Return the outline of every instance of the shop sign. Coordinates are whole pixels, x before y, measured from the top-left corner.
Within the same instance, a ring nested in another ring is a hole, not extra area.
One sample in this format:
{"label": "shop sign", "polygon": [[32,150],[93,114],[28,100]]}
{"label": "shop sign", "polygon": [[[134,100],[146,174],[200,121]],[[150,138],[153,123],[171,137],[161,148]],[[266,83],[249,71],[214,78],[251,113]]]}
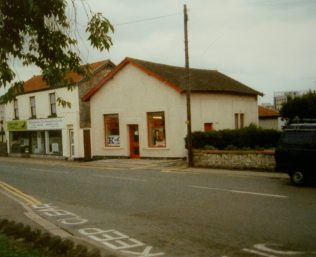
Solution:
{"label": "shop sign", "polygon": [[108,139],[107,145],[110,146],[120,146],[120,136],[118,135],[110,135],[109,134]]}
{"label": "shop sign", "polygon": [[15,120],[13,121],[8,121],[7,123],[7,127],[8,131],[20,131],[27,130],[27,121],[25,120]]}
{"label": "shop sign", "polygon": [[58,129],[62,129],[64,126],[63,119],[61,118],[55,118],[51,119],[42,119],[28,120],[28,130],[45,130]]}

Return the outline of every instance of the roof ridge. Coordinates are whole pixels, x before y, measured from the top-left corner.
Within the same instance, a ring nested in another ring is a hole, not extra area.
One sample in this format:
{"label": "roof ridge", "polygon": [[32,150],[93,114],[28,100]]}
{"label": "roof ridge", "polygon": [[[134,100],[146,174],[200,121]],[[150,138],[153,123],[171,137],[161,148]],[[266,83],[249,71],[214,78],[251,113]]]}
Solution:
{"label": "roof ridge", "polygon": [[[158,65],[166,67],[170,67],[174,68],[185,69],[185,66],[181,66],[165,64],[157,62],[149,61],[136,58],[126,57],[125,59],[132,61],[135,61],[147,63]],[[220,72],[216,69],[207,69],[203,68],[189,67],[189,70],[194,70],[205,71]]]}
{"label": "roof ridge", "polygon": [[[29,93],[34,92],[40,90],[44,90],[50,89],[50,88],[43,79],[43,75],[33,75],[32,77],[24,81],[24,91],[25,93]],[[108,65],[116,65],[109,59],[103,59],[105,60],[101,60],[93,62],[80,65],[80,67],[86,67],[90,70],[93,75],[99,72],[104,67]],[[74,84],[79,84],[84,81],[88,77],[79,74],[72,70],[70,70],[65,73],[65,78],[69,78],[73,79]]]}

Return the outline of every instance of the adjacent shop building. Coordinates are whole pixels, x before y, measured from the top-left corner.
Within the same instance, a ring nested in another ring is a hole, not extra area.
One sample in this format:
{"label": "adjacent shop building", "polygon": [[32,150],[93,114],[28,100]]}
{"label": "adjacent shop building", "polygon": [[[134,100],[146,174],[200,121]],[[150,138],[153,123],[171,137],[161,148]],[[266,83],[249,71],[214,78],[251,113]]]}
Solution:
{"label": "adjacent shop building", "polygon": [[[92,77],[89,79],[69,71],[66,76],[74,81],[74,85],[70,91],[66,86],[47,87],[41,76],[35,76],[24,83],[24,93],[17,96],[15,100],[5,105],[6,126],[7,150],[10,155],[37,156],[53,156],[70,159],[91,159],[90,126],[90,104],[81,100],[83,95],[109,73],[115,66],[111,61],[106,60],[91,64],[88,66],[92,73]],[[70,105],[63,106],[58,103],[60,99],[70,103]]]}

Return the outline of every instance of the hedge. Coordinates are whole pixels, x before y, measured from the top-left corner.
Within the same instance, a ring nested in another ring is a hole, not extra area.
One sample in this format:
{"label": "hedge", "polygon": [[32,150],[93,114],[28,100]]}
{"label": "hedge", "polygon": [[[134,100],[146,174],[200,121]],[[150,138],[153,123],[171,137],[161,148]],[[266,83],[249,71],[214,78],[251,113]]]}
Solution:
{"label": "hedge", "polygon": [[221,150],[226,149],[259,149],[274,148],[276,145],[281,135],[281,132],[273,129],[265,129],[259,128],[254,125],[249,126],[241,129],[226,129],[222,130],[205,132],[197,131],[192,133],[192,147],[195,149],[217,149]]}
{"label": "hedge", "polygon": [[[30,226],[19,223],[5,219],[0,219],[0,234],[13,239],[18,241],[16,242],[22,242],[27,243],[27,247],[32,250],[35,249],[41,252],[41,256],[60,257],[101,257],[101,253],[99,249],[93,249],[89,251],[87,247],[83,245],[79,244],[75,244],[72,240],[68,239],[62,239],[61,237],[52,235],[46,232],[44,232],[38,229],[32,230]],[[14,253],[6,256],[21,256],[19,255],[13,255]],[[112,255],[106,255],[114,257],[116,257]]]}

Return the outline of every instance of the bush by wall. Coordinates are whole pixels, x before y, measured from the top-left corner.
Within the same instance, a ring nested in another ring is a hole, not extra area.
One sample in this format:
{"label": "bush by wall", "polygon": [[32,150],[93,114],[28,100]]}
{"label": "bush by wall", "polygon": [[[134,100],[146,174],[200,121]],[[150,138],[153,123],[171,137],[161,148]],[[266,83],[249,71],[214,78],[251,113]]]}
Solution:
{"label": "bush by wall", "polygon": [[202,132],[198,131],[192,133],[192,145],[194,149],[217,149],[221,150],[250,149],[259,149],[274,148],[280,138],[281,132],[276,130],[270,129],[265,129],[259,128],[254,125],[249,126],[241,129],[227,129],[216,131]]}

